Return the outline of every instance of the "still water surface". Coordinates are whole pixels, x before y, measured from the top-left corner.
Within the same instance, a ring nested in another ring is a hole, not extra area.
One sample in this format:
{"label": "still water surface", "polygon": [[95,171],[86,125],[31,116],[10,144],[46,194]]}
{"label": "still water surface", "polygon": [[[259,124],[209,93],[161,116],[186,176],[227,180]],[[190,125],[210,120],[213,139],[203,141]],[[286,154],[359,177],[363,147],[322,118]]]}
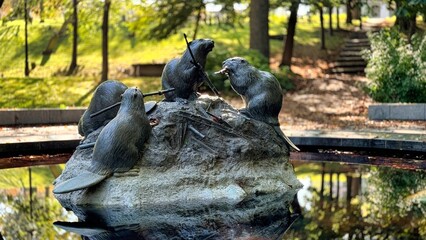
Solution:
{"label": "still water surface", "polygon": [[[324,162],[292,161],[297,177],[305,186],[297,193],[297,200],[291,204],[290,211],[299,214],[297,218],[285,219],[294,223],[290,226],[282,224],[281,231],[276,231],[276,236],[280,239],[426,239],[426,170],[407,170],[389,167]],[[30,202],[29,179],[29,168],[24,168],[0,170],[0,232],[4,239],[81,239],[81,235],[53,226],[54,221],[77,222],[77,218],[72,212],[68,212],[63,209],[51,194],[51,184],[57,173],[57,166],[31,167],[31,181],[33,198]],[[116,230],[106,227],[89,225],[81,227],[87,233],[101,233]],[[253,238],[244,239],[264,239],[261,234],[269,229],[266,225],[264,230],[255,230]],[[135,226],[121,226],[120,231],[126,230]],[[105,234],[98,238],[92,239],[110,239]],[[205,239],[218,239],[216,235]]]}

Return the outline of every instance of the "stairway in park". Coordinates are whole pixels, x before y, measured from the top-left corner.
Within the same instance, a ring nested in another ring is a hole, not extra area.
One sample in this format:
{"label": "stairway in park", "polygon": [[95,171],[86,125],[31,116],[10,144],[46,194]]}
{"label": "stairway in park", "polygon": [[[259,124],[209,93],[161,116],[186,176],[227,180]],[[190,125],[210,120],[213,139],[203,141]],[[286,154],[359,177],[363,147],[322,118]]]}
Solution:
{"label": "stairway in park", "polygon": [[355,74],[364,73],[366,65],[366,61],[362,57],[362,50],[370,48],[370,44],[366,32],[353,32],[350,36],[346,41],[338,57],[332,65],[331,72],[336,73]]}

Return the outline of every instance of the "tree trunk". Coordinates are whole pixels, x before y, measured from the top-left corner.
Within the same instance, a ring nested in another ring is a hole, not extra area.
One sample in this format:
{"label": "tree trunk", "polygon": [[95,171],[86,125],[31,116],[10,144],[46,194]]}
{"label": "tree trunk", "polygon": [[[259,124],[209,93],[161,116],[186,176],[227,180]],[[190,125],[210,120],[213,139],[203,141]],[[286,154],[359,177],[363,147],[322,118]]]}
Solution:
{"label": "tree trunk", "polygon": [[352,176],[347,175],[346,177],[347,179],[347,184],[346,201],[346,207],[349,208],[350,208],[350,204],[352,197]]}
{"label": "tree trunk", "polygon": [[323,6],[319,7],[320,18],[321,32],[321,50],[325,50],[326,49],[325,44],[325,33],[324,24],[323,11],[323,7],[321,7]]}
{"label": "tree trunk", "polygon": [[257,50],[269,60],[269,31],[268,24],[269,4],[269,0],[251,0],[249,18],[250,16],[250,49]]}
{"label": "tree trunk", "polygon": [[329,32],[330,36],[333,36],[333,28],[332,17],[332,13],[333,7],[331,5],[328,7],[329,17]]}
{"label": "tree trunk", "polygon": [[351,8],[352,10],[351,4],[352,0],[347,0],[346,3],[346,15],[347,13],[346,22],[348,24],[352,24],[352,15]]}
{"label": "tree trunk", "polygon": [[287,34],[285,42],[283,48],[283,52],[282,59],[280,65],[280,67],[286,66],[291,67],[291,61],[293,53],[294,45],[294,38],[296,29],[297,19],[297,15],[299,4],[299,0],[295,0],[297,1],[292,1],[292,3],[290,7],[290,11],[291,11],[288,23],[287,30]]}
{"label": "tree trunk", "polygon": [[204,3],[201,1],[198,11],[197,17],[196,20],[194,32],[193,36],[193,40],[195,40],[198,32],[199,24],[201,17],[202,10],[204,7]]}
{"label": "tree trunk", "polygon": [[77,12],[78,10],[77,8],[78,0],[73,0],[73,37],[72,56],[71,62],[67,75],[72,75],[75,71],[77,67],[77,50],[78,30],[78,16]]}
{"label": "tree trunk", "polygon": [[25,71],[25,76],[28,77],[30,72],[29,68],[28,43],[28,13],[27,0],[24,0],[24,10],[25,28],[24,32],[25,36],[25,68],[24,73]]}
{"label": "tree trunk", "polygon": [[339,17],[340,13],[339,8],[341,6],[337,6],[336,9],[336,29],[339,30],[340,30],[340,21]]}
{"label": "tree trunk", "polygon": [[42,0],[40,0],[39,4],[40,12],[40,23],[43,23],[44,21],[43,12],[44,14],[44,1]]}
{"label": "tree trunk", "polygon": [[108,25],[109,11],[111,2],[110,0],[106,0],[104,4],[103,22],[102,25],[102,71],[101,82],[106,81],[108,78]]}
{"label": "tree trunk", "polygon": [[[412,36],[416,31],[417,26],[416,23],[416,18],[417,14],[412,14],[412,16],[407,17],[401,16],[397,16],[397,18],[395,22],[395,25],[399,27],[400,31],[406,34],[408,38],[409,42],[411,42],[411,38]],[[400,7],[398,1],[397,3],[397,9]]]}

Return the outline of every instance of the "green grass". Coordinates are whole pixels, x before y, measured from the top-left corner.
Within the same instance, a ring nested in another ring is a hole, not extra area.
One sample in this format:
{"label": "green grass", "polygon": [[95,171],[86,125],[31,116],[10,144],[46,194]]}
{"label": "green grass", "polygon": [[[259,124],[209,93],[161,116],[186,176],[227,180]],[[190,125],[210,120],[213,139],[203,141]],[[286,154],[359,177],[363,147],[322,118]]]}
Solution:
{"label": "green grass", "polygon": [[[10,169],[4,169],[0,170],[0,189],[19,188],[23,187],[28,188],[29,186],[29,172],[28,168],[14,168]],[[50,186],[55,178],[49,168],[50,167],[31,167],[32,185],[34,186],[41,187]]]}
{"label": "green grass", "polygon": [[[79,101],[83,96],[97,85],[97,78],[71,77],[49,77],[47,78],[7,78],[1,79],[2,83],[0,90],[2,94],[0,97],[0,106],[3,108],[61,108],[79,106],[87,106],[90,101],[90,97],[86,97],[81,102]],[[129,86],[137,86],[145,92],[157,91],[161,89],[160,78],[122,78],[121,81]],[[160,97],[150,97],[150,100],[158,100]]]}
{"label": "green grass", "polygon": [[[91,27],[81,27],[79,31],[78,62],[80,67],[78,73],[74,76],[68,77],[64,76],[71,59],[72,38],[70,28],[65,36],[59,39],[59,44],[55,50],[49,57],[42,54],[52,36],[61,28],[63,20],[59,19],[46,19],[45,23],[39,23],[36,19],[29,27],[29,55],[30,63],[36,67],[30,73],[30,78],[24,78],[24,21],[18,20],[5,22],[0,28],[0,79],[1,83],[0,108],[31,108],[52,107],[87,106],[91,97],[80,99],[96,85],[100,78],[101,68],[101,34],[100,23],[92,23]],[[193,31],[192,26],[184,27],[175,34],[162,41],[144,41],[136,37],[130,38],[119,24],[111,24],[109,42],[109,73],[110,79],[117,79],[130,86],[138,86],[143,92],[158,91],[161,87],[159,78],[129,78],[124,72],[129,71],[132,63],[157,63],[166,62],[182,53],[186,47],[182,34],[186,32],[190,37]],[[254,66],[266,70],[268,66],[259,54],[248,50],[249,40],[249,34],[248,19],[241,18],[235,27],[201,24],[197,38],[211,38],[215,40],[215,48],[210,55],[207,68],[210,72],[219,70],[224,59],[238,55],[247,58]],[[326,58],[327,52],[319,50],[319,21],[317,16],[299,18],[295,38],[296,42],[294,56],[307,59]],[[270,20],[270,34],[283,34],[287,21],[285,17],[271,15]],[[332,50],[338,48],[342,41],[342,36],[337,34],[333,37],[327,36],[327,48]],[[282,41],[271,40],[271,56],[280,56],[282,49]],[[342,14],[341,19],[342,27],[344,18]]]}

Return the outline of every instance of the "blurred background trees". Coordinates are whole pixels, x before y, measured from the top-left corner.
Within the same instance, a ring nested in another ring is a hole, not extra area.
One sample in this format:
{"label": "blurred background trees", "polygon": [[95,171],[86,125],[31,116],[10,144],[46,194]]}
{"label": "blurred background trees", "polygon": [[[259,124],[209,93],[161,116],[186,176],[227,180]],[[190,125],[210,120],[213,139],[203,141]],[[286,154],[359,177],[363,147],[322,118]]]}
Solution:
{"label": "blurred background trees", "polygon": [[[213,72],[220,69],[222,61],[229,57],[237,55],[247,58],[252,64],[263,70],[274,70],[283,85],[289,84],[288,79],[293,77],[292,71],[295,48],[299,58],[316,60],[319,56],[326,61],[334,56],[338,50],[346,31],[362,26],[360,19],[373,11],[369,1],[355,0],[323,0],[319,1],[303,0],[197,0],[193,1],[173,0],[150,1],[146,0],[95,1],[77,0],[71,1],[3,0],[0,9],[0,54],[3,60],[0,64],[0,77],[21,77],[25,75],[44,78],[69,76],[74,77],[95,78],[97,81],[131,75],[131,64],[140,63],[163,63],[179,55],[185,48],[182,33],[186,33],[193,38],[213,38],[217,44],[210,56],[206,71]],[[387,7],[393,9],[396,15],[395,26],[400,34],[410,41],[413,34],[423,30],[417,26],[414,20],[425,15],[425,4],[419,0],[400,1],[396,0],[386,0]],[[24,34],[25,2],[28,10],[28,42],[26,45]],[[272,35],[278,36],[281,42],[272,40]],[[25,45],[29,50],[25,61]],[[227,87],[221,79],[217,84]],[[346,19],[346,24],[340,24],[342,19]],[[297,14],[306,11],[303,16]],[[210,76],[215,79],[219,76]]]}

